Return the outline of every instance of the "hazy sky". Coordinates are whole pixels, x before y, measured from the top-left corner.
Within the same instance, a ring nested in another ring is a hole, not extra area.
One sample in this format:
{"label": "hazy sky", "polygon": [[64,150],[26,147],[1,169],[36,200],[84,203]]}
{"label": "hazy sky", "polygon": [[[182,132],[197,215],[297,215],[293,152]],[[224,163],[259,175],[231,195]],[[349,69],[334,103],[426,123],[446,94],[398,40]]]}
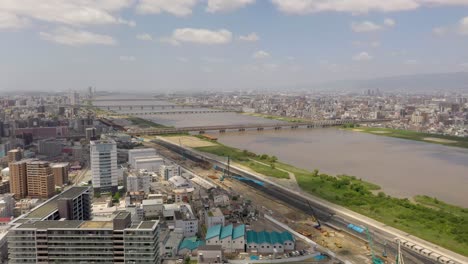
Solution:
{"label": "hazy sky", "polygon": [[468,71],[468,0],[0,0],[0,90],[58,90],[83,89],[91,85],[99,90],[150,91],[225,89],[244,89],[295,86],[332,80],[369,78],[402,74]]}

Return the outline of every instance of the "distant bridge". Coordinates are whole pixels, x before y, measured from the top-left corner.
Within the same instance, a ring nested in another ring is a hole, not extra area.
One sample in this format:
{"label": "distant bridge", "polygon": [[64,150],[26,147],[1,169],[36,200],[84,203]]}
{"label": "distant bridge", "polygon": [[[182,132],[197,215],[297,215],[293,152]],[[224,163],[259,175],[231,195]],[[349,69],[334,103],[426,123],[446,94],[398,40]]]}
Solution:
{"label": "distant bridge", "polygon": [[194,132],[198,132],[199,134],[203,134],[209,131],[223,133],[227,131],[238,131],[240,132],[248,130],[254,130],[261,131],[267,129],[279,130],[285,128],[295,129],[300,128],[316,128],[338,126],[346,124],[364,123],[385,122],[391,121],[394,119],[375,119],[371,120],[328,120],[299,123],[289,123],[267,124],[255,124],[233,125],[204,126],[192,127],[170,128],[162,128],[142,129],[130,130],[126,133],[133,136],[150,135],[157,135],[172,134]]}
{"label": "distant bridge", "polygon": [[225,109],[240,108],[243,106],[241,105],[225,105],[203,104],[205,105],[199,104],[186,104],[182,105],[170,104],[166,104],[164,105],[109,105],[105,106],[101,105],[92,105],[95,107],[103,109],[112,110],[122,110],[126,109],[133,110],[142,110],[149,109],[153,110],[158,109],[171,109],[180,108],[184,109],[193,108],[214,108]]}
{"label": "distant bridge", "polygon": [[183,111],[167,111],[147,112],[119,112],[114,115],[118,115],[139,116],[150,115],[161,115],[182,114],[197,114],[216,113],[237,112],[239,111],[231,110],[185,110]]}

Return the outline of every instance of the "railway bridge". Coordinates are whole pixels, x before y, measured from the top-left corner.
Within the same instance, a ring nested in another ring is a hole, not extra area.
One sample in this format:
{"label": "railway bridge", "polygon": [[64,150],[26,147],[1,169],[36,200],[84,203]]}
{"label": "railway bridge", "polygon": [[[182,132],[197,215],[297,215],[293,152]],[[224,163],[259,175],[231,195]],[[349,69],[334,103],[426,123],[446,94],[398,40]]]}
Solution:
{"label": "railway bridge", "polygon": [[163,109],[161,110],[168,109],[182,109],[199,108],[203,108],[232,109],[241,109],[242,105],[225,105],[203,104],[179,104],[181,105],[173,104],[149,104],[145,105],[92,105],[95,107],[110,111],[113,110],[119,110],[119,111],[127,109],[130,110],[147,110],[149,109],[154,110]]}
{"label": "railway bridge", "polygon": [[143,112],[118,112],[116,115],[140,116],[153,115],[161,115],[182,114],[198,114],[217,113],[236,112],[238,111],[232,110],[199,110],[193,109],[195,110],[172,111],[163,111]]}
{"label": "railway bridge", "polygon": [[133,136],[150,135],[160,135],[169,134],[188,133],[193,132],[201,134],[208,132],[215,132],[224,133],[228,131],[237,131],[242,132],[248,130],[254,130],[261,131],[267,129],[271,129],[278,130],[287,128],[291,129],[306,128],[313,128],[339,126],[347,124],[372,123],[379,122],[388,122],[394,119],[374,119],[370,120],[327,120],[297,123],[288,123],[266,124],[251,124],[229,125],[205,126],[170,128],[160,128],[140,129],[130,130],[126,133]]}

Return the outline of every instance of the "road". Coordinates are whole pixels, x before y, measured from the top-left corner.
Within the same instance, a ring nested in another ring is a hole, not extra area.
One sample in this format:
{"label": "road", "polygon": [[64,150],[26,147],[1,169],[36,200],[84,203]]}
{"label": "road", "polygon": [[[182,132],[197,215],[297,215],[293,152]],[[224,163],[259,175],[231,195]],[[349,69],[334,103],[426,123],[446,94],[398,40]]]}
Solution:
{"label": "road", "polygon": [[[369,218],[342,207],[306,193],[288,189],[285,188],[263,176],[231,165],[231,171],[238,175],[262,181],[266,183],[265,187],[253,186],[257,189],[261,189],[272,196],[300,209],[312,213],[306,201],[309,201],[315,210],[315,214],[318,219],[331,223],[345,230],[347,225],[351,223],[368,227],[377,246],[383,247],[383,243],[387,242],[387,250],[390,250],[389,254],[395,254],[397,245],[394,241],[394,237],[400,237],[429,249],[442,255],[448,256],[459,263],[468,263],[467,258],[428,242]],[[185,155],[192,155],[198,158],[203,157],[210,162],[221,167],[226,166],[225,162],[218,157],[195,151],[191,149],[184,148]],[[414,259],[413,263],[437,263],[421,255],[414,252],[409,252],[404,249],[405,256],[409,259]],[[365,235],[361,235],[355,234],[366,240]]]}

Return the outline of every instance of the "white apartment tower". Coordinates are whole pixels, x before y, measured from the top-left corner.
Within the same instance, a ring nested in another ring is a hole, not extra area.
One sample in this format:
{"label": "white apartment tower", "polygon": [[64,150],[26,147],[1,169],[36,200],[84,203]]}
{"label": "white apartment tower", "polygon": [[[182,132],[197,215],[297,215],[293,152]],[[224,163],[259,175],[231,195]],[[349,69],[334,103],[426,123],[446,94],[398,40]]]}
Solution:
{"label": "white apartment tower", "polygon": [[118,187],[117,148],[115,141],[109,140],[98,140],[96,141],[91,141],[90,144],[91,152],[90,150],[91,161],[92,179],[93,187],[95,192],[110,192],[115,193]]}

